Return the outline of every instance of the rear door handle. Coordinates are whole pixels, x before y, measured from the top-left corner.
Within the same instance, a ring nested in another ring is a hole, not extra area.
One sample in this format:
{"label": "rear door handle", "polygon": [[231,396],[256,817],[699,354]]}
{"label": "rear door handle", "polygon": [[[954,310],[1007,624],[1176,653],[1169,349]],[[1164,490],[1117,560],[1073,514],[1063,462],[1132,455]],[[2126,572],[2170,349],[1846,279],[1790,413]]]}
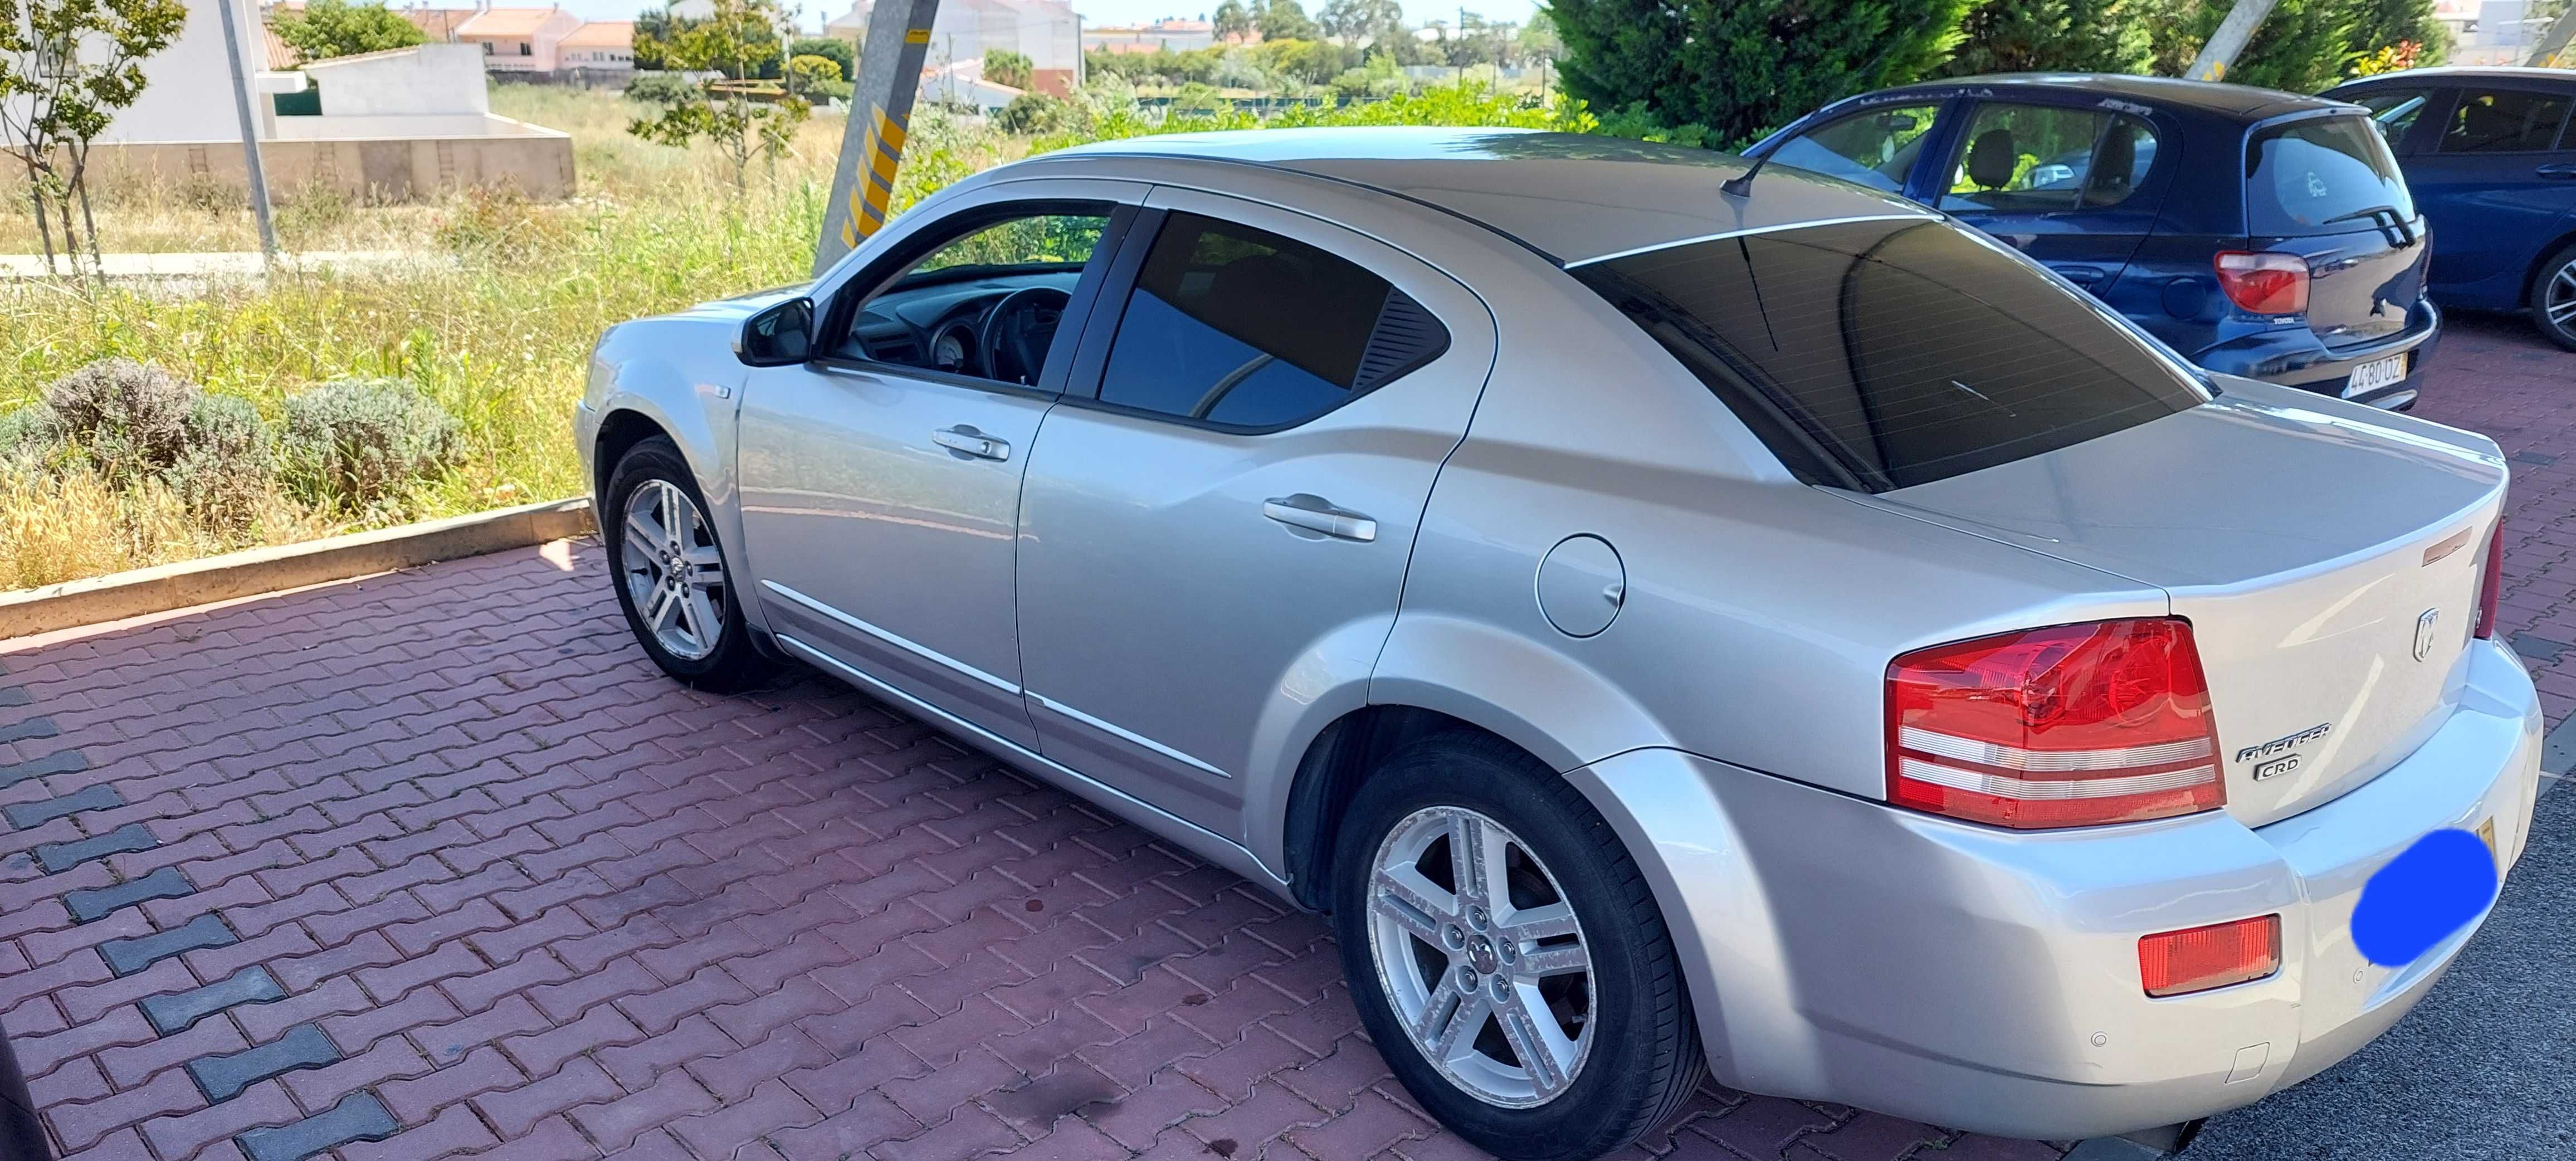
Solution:
{"label": "rear door handle", "polygon": [[2556,163],[2538,166],[2534,172],[2539,176],[2564,180],[2576,179],[2576,163]]}
{"label": "rear door handle", "polygon": [[2098,267],[2070,265],[2054,267],[2055,271],[2071,282],[2089,288],[2102,281],[2106,273]]}
{"label": "rear door handle", "polygon": [[1339,509],[1320,497],[1304,493],[1297,493],[1289,496],[1269,499],[1263,505],[1263,514],[1271,520],[1336,538],[1361,542],[1374,542],[1377,530],[1376,521],[1360,514]]}
{"label": "rear door handle", "polygon": [[932,441],[940,446],[973,457],[1004,462],[1009,458],[1010,446],[1007,442],[982,434],[971,426],[961,425],[932,432]]}

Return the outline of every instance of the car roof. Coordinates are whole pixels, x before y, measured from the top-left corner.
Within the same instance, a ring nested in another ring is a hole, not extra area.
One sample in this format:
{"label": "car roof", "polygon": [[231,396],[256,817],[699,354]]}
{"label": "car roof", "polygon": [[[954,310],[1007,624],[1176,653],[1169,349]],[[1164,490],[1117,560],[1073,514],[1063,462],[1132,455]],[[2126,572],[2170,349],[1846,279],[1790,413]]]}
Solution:
{"label": "car roof", "polygon": [[2345,82],[2331,91],[2390,82],[2491,79],[2496,80],[2530,80],[2553,81],[2576,87],[2576,72],[2568,69],[2520,66],[2436,66],[2371,75]]}
{"label": "car roof", "polygon": [[1372,127],[1368,128],[1274,129],[1164,135],[1096,143],[1044,155],[1024,164],[1130,157],[1266,167],[1361,185],[1482,224],[1562,264],[1570,265],[1717,235],[1861,217],[1934,217],[1920,205],[1792,167],[1764,168],[1746,198],[1724,194],[1718,187],[1750,164],[1730,154],[1592,135],[1491,128]]}
{"label": "car roof", "polygon": [[2168,106],[2250,122],[2290,113],[2341,107],[2343,102],[2266,88],[2163,77],[2071,72],[1987,74],[1918,83],[1868,94],[1873,100],[1900,93],[1950,93],[1961,89],[2006,88],[2079,89],[2125,99]]}

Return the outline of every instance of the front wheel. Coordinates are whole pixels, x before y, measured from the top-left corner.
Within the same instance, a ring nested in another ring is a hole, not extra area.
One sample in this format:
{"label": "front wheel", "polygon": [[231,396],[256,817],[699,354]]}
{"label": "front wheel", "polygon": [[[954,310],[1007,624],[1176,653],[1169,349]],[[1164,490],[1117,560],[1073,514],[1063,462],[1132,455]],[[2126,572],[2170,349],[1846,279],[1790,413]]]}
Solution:
{"label": "front wheel", "polygon": [[719,692],[739,688],[760,676],[767,668],[750,641],[735,586],[692,470],[670,439],[655,435],[628,449],[611,473],[600,520],[619,604],[636,638],[658,667],[686,684]]}
{"label": "front wheel", "polygon": [[1482,735],[1462,734],[1421,741],[1402,750],[1365,784],[1350,806],[1336,846],[1334,923],[1362,1023],[1401,1082],[1425,1108],[1470,1142],[1511,1161],[1581,1161],[1619,1148],[1669,1120],[1696,1085],[1702,1064],[1686,989],[1668,931],[1641,872],[1606,823],[1570,784],[1514,748]]}
{"label": "front wheel", "polygon": [[2576,244],[2561,249],[2544,262],[2535,277],[2529,295],[2533,320],[2541,333],[2566,349],[2576,350]]}

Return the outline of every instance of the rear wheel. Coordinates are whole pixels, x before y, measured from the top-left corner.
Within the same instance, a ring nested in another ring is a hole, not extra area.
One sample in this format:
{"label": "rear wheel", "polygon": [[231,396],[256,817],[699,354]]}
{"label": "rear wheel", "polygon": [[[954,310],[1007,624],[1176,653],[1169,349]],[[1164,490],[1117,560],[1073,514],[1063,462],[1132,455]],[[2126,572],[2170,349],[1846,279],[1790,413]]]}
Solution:
{"label": "rear wheel", "polygon": [[1605,822],[1570,784],[1516,749],[1480,734],[1430,738],[1403,749],[1365,784],[1349,808],[1336,848],[1334,918],[1347,973],[1365,1026],[1400,1081],[1425,1108],[1474,1144],[1513,1161],[1577,1161],[1617,1149],[1670,1119],[1698,1082],[1701,1060],[1685,987],[1668,933],[1642,874]]}
{"label": "rear wheel", "polygon": [[2543,263],[2530,288],[2529,299],[2534,322],[2543,334],[2566,349],[2576,350],[2576,244],[2571,244],[2555,253]]}
{"label": "rear wheel", "polygon": [[717,691],[736,689],[763,675],[769,668],[750,640],[731,575],[692,470],[668,437],[654,436],[632,446],[612,470],[600,522],[612,566],[615,592],[631,629],[652,660],[669,675],[691,685]]}

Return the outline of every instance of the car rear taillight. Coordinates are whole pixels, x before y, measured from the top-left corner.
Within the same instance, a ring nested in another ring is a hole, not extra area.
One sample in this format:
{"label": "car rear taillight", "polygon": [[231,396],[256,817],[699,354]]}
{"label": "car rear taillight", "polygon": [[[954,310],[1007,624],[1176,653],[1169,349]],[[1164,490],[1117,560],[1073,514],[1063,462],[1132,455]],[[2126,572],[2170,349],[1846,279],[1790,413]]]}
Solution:
{"label": "car rear taillight", "polygon": [[2278,971],[2281,961],[2280,916],[2268,915],[2226,923],[2144,936],[2139,942],[2139,963],[2144,990],[2150,997],[2164,997],[2208,990],[2268,977]]}
{"label": "car rear taillight", "polygon": [[2223,806],[2225,796],[2206,683],[2188,621],[2168,618],[2110,621],[2035,629],[1931,647],[1898,657],[1888,668],[1888,801],[1897,805],[1995,826],[2038,829],[2137,821],[2192,813]]}
{"label": "car rear taillight", "polygon": [[2304,312],[2308,307],[2310,274],[2306,260],[2298,255],[2264,252],[2225,251],[2215,255],[2215,268],[2221,288],[2232,302],[2245,311],[2262,314],[2292,314]]}
{"label": "car rear taillight", "polygon": [[2502,532],[2503,519],[2500,515],[2488,542],[2478,593],[2474,636],[2481,639],[2491,638],[2496,625],[2501,586]]}

